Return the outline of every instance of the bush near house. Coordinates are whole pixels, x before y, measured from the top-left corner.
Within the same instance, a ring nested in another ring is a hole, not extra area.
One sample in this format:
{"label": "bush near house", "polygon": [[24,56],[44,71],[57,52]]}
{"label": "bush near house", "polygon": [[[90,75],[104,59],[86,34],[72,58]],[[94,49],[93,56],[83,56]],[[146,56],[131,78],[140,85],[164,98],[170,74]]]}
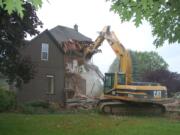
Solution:
{"label": "bush near house", "polygon": [[44,101],[34,101],[21,104],[17,104],[16,99],[16,93],[5,89],[6,88],[0,87],[0,112],[16,111],[17,112],[29,114],[40,114],[55,113],[60,111],[60,107],[59,105],[55,103],[51,103]]}
{"label": "bush near house", "polygon": [[16,97],[14,92],[6,90],[0,87],[0,112],[9,111],[15,109],[16,105]]}
{"label": "bush near house", "polygon": [[19,112],[27,114],[43,114],[56,113],[61,111],[60,105],[57,103],[50,102],[44,101],[33,101],[29,102],[21,104],[18,105],[18,110],[17,108],[18,112]]}

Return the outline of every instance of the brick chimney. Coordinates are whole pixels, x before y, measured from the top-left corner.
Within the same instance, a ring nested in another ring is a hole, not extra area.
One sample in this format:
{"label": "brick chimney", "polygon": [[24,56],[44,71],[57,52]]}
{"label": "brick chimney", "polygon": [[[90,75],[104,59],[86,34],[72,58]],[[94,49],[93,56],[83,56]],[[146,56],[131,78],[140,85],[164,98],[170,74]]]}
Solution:
{"label": "brick chimney", "polygon": [[78,32],[78,25],[76,23],[74,26],[74,30]]}

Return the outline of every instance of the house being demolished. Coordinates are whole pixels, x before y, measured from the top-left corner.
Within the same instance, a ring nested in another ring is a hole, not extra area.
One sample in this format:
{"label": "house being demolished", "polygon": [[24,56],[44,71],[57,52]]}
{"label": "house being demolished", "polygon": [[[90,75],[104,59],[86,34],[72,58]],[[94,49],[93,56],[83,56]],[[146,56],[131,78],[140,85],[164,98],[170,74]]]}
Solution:
{"label": "house being demolished", "polygon": [[35,66],[36,72],[37,70],[35,77],[28,84],[24,84],[20,90],[18,90],[17,98],[19,102],[23,102],[40,100],[44,100],[52,102],[56,102],[64,104],[68,100],[82,98],[96,97],[100,96],[102,88],[103,76],[99,69],[89,61],[84,59],[84,50],[88,47],[93,43],[91,39],[78,32],[78,28],[76,24],[74,29],[69,28],[62,26],[58,26],[50,30],[46,30],[32,40],[28,42],[27,46],[23,49],[22,54],[26,57],[30,57]]}
{"label": "house being demolished", "polygon": [[[65,72],[65,89],[66,99],[70,99],[80,97],[86,97],[84,96],[93,97],[100,96],[101,91],[99,90],[102,89],[102,85],[103,75],[98,68],[89,61],[84,60],[84,52],[86,48],[90,46],[93,43],[91,39],[84,36],[85,35],[80,35],[80,33],[78,33],[78,27],[76,24],[73,31],[68,29],[64,30],[55,28],[51,30],[52,35],[54,36],[59,43],[60,47],[63,51],[64,52]],[[63,38],[59,38],[59,34],[60,36],[62,32],[63,33],[65,34],[64,40]]]}

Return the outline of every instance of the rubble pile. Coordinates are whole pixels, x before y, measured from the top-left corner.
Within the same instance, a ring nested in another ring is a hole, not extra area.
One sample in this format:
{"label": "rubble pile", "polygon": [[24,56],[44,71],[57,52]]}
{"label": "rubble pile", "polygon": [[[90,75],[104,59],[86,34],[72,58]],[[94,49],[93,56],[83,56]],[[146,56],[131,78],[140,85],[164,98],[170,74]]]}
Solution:
{"label": "rubble pile", "polygon": [[66,104],[66,108],[69,109],[85,109],[86,110],[95,108],[97,104],[98,100],[98,99],[86,97],[80,97],[82,98],[67,99]]}
{"label": "rubble pile", "polygon": [[70,40],[65,42],[61,45],[65,53],[65,72],[66,70],[65,77],[65,84],[66,104],[67,108],[82,108],[86,109],[88,108],[90,109],[96,105],[97,99],[101,94],[103,89],[103,75],[100,71],[97,66],[94,65],[88,60],[83,57],[84,53],[85,50],[88,46],[87,42],[80,42],[72,40]]}
{"label": "rubble pile", "polygon": [[180,93],[178,92],[174,94],[176,95],[172,98],[170,99],[173,101],[166,104],[165,105],[168,112],[172,112],[176,113],[176,112],[180,114]]}

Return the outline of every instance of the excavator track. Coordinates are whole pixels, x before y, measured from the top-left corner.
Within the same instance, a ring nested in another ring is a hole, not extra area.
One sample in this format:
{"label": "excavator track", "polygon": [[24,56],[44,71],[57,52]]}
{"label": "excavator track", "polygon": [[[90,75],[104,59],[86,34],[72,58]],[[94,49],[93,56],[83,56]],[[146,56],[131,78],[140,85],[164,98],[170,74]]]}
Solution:
{"label": "excavator track", "polygon": [[164,114],[166,110],[163,104],[153,103],[149,103],[135,102],[130,102],[114,101],[104,100],[99,102],[98,107],[100,111],[101,112],[105,114],[120,115],[160,115]]}

